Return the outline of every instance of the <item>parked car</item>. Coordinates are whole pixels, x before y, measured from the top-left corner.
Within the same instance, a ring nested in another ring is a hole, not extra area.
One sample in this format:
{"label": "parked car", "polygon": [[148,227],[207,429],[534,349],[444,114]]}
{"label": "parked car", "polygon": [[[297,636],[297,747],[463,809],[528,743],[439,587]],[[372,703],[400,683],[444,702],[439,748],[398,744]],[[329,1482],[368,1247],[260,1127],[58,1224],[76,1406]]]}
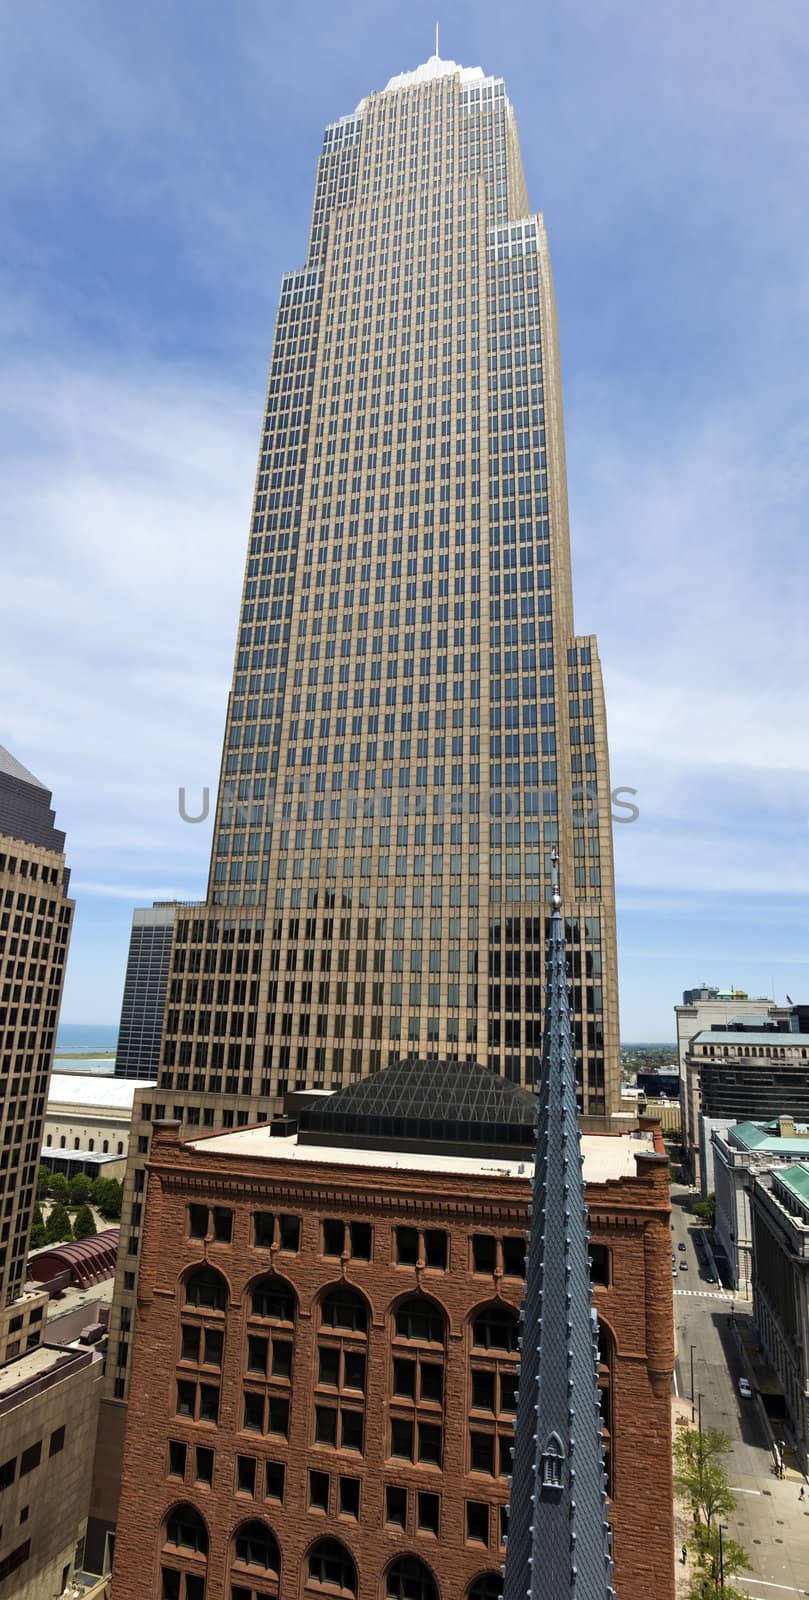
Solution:
{"label": "parked car", "polygon": [[753,1396],[750,1383],[746,1376],[741,1376],[738,1381],[738,1386],[739,1392],[742,1398],[749,1399]]}

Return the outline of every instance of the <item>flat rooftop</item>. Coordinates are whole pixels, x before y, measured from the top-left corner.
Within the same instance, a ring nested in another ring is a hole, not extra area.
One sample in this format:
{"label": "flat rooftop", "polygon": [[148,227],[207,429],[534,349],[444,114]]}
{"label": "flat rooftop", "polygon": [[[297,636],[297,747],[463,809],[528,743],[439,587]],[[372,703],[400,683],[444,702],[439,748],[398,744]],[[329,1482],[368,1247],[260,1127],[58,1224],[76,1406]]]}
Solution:
{"label": "flat rooftop", "polygon": [[[508,1159],[485,1155],[485,1150],[470,1156],[401,1150],[344,1147],[339,1145],[299,1142],[297,1134],[273,1136],[267,1123],[256,1126],[186,1141],[191,1148],[212,1154],[272,1161],[320,1162],[339,1166],[379,1168],[403,1172],[433,1172],[437,1175],[499,1176],[513,1179],[530,1177],[532,1169],[531,1158]],[[585,1183],[599,1183],[636,1176],[635,1155],[655,1153],[653,1133],[635,1131],[619,1134],[583,1134],[581,1139]]]}
{"label": "flat rooftop", "polygon": [[809,1034],[792,1032],[745,1030],[720,1030],[705,1030],[692,1037],[689,1048],[696,1044],[704,1045],[711,1044],[716,1046],[729,1045],[752,1045],[791,1049],[809,1047]]}
{"label": "flat rooftop", "polygon": [[49,1374],[67,1361],[75,1358],[77,1351],[64,1348],[54,1349],[42,1345],[0,1367],[0,1399],[12,1394],[15,1390]]}
{"label": "flat rooftop", "polygon": [[50,1083],[46,1114],[63,1107],[87,1110],[97,1107],[109,1110],[119,1110],[131,1115],[135,1093],[139,1089],[155,1087],[154,1082],[116,1078],[112,1074],[70,1072],[60,1070],[53,1075]]}

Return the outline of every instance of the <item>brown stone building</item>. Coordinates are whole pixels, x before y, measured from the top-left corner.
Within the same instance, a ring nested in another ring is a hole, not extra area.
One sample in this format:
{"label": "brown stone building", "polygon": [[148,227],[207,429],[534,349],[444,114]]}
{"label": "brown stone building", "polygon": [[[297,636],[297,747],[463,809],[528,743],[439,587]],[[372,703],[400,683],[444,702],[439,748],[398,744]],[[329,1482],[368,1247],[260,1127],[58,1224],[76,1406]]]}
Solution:
{"label": "brown stone building", "polygon": [[[533,1100],[517,1087],[474,1066],[407,1063],[307,1106],[298,1127],[286,1120],[183,1142],[175,1125],[157,1127],[150,1168],[114,1579],[115,1600],[232,1600],[341,1594],[348,1600],[495,1600],[501,1582],[532,1158]],[[651,1128],[628,1136],[585,1135],[582,1141],[601,1341],[601,1381],[618,1596],[624,1600],[673,1598],[670,1390],[673,1359],[668,1170],[659,1140]]]}

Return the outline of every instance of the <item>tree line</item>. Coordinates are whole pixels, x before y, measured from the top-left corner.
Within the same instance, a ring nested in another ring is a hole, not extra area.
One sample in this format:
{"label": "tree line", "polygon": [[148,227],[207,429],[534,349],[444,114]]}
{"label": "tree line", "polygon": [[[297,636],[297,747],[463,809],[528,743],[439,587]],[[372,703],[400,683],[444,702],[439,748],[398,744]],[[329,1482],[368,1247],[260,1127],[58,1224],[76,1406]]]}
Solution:
{"label": "tree line", "polygon": [[[99,1177],[92,1179],[85,1173],[79,1173],[69,1179],[62,1173],[54,1173],[43,1164],[39,1169],[37,1186],[38,1200],[34,1211],[31,1235],[31,1249],[38,1249],[45,1245],[92,1237],[98,1232],[91,1207],[95,1208],[106,1222],[120,1220],[123,1194],[122,1186],[118,1180]],[[46,1219],[43,1214],[40,1202],[47,1199],[53,1203]]]}

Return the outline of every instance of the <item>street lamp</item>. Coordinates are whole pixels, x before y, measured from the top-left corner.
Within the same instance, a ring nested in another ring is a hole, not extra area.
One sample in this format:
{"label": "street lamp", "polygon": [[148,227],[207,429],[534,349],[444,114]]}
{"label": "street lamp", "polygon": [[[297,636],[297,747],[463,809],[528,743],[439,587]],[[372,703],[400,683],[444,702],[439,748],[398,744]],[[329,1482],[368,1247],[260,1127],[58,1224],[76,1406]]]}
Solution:
{"label": "street lamp", "polygon": [[728,1531],[728,1524],[718,1523],[719,1545],[719,1587],[724,1590],[724,1565],[723,1542],[723,1531]]}
{"label": "street lamp", "polygon": [[695,1418],[695,1414],[694,1397],[695,1393],[694,1372],[694,1353],[696,1346],[691,1343],[690,1349],[691,1403],[691,1411],[692,1409],[691,1422],[693,1426]]}

